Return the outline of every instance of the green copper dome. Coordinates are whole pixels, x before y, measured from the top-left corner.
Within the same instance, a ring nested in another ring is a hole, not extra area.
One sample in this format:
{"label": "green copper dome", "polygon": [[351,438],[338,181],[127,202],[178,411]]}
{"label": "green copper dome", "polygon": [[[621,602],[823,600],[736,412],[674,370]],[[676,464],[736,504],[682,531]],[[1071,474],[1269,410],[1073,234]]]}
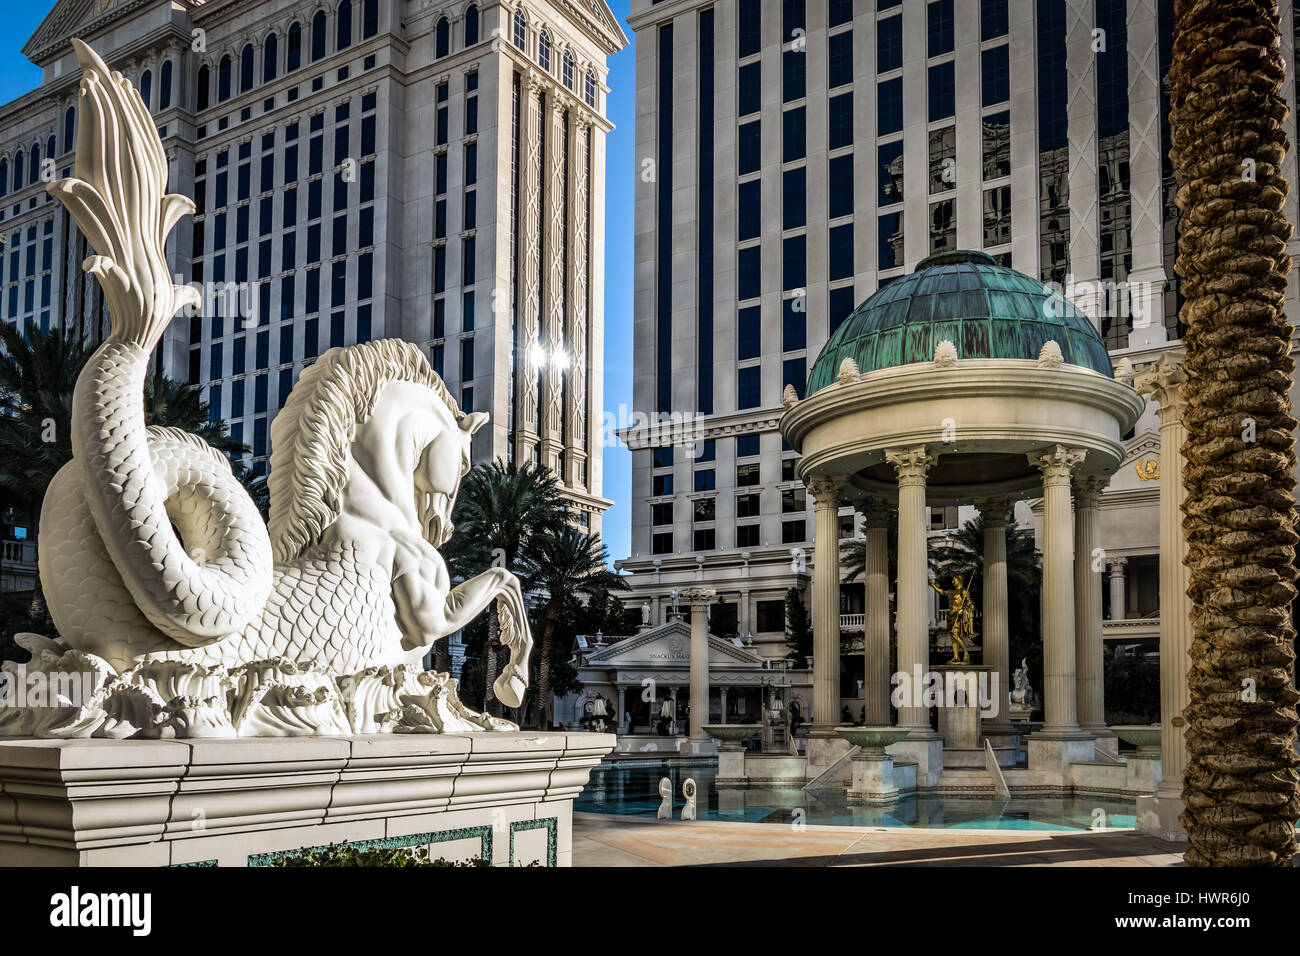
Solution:
{"label": "green copper dome", "polygon": [[912,274],[889,283],[858,306],[831,336],[810,370],[806,395],[812,394],[834,382],[843,359],[852,357],[862,373],[933,360],[936,344],[946,339],[954,344],[959,359],[1037,359],[1045,342],[1055,339],[1067,364],[1086,367],[1112,378],[1114,373],[1104,344],[1088,317],[1040,281],[998,264],[989,254],[972,251],[956,251],[937,254],[923,260]]}

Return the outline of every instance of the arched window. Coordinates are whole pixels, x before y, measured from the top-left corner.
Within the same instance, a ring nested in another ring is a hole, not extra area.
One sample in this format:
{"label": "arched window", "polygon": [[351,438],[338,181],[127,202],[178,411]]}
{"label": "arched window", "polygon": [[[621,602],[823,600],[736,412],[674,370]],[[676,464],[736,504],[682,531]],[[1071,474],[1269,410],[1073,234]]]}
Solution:
{"label": "arched window", "polygon": [[551,40],[548,32],[544,30],[539,34],[538,49],[538,63],[543,70],[549,72],[551,65]]}
{"label": "arched window", "polygon": [[476,4],[472,4],[466,9],[465,20],[465,43],[467,47],[476,44],[479,40],[479,12]]}
{"label": "arched window", "polygon": [[524,16],[521,9],[516,9],[514,13],[513,22],[513,41],[515,46],[522,51],[526,51],[526,25]]}
{"label": "arched window", "polygon": [[571,90],[574,88],[574,60],[571,52],[566,50],[563,57],[562,70],[562,81],[565,87]]}
{"label": "arched window", "polygon": [[75,138],[76,110],[74,106],[70,106],[65,110],[64,123],[63,144],[65,153],[73,149]]}
{"label": "arched window", "polygon": [[7,158],[0,158],[0,197],[7,195],[9,186],[9,163]]}
{"label": "arched window", "polygon": [[441,58],[447,56],[450,51],[450,22],[444,17],[439,19],[435,31],[435,58]]}
{"label": "arched window", "polygon": [[24,162],[24,155],[22,150],[18,150],[15,155],[14,162],[13,189],[16,191],[23,188],[25,167]]}
{"label": "arched window", "polygon": [[140,75],[139,88],[139,94],[147,110],[152,111],[151,103],[152,83],[152,70],[146,70]]}
{"label": "arched window", "polygon": [[196,89],[196,111],[203,111],[209,108],[210,88],[210,68],[206,65],[199,68]]}
{"label": "arched window", "polygon": [[287,52],[286,73],[296,71],[301,65],[302,44],[301,25],[295,22],[290,26],[287,36]]}
{"label": "arched window", "polygon": [[340,4],[337,11],[336,40],[336,50],[344,50],[352,44],[352,7],[351,0],[344,0]]}
{"label": "arched window", "polygon": [[588,106],[596,108],[596,77],[594,69],[588,68],[585,75],[584,92],[584,98]]}
{"label": "arched window", "polygon": [[362,39],[367,39],[375,35],[378,31],[378,0],[364,0],[363,5]]}
{"label": "arched window", "polygon": [[311,44],[310,53],[312,63],[325,57],[326,48],[326,16],[324,11],[318,11],[313,18],[311,29]]}
{"label": "arched window", "polygon": [[48,158],[52,158],[57,155],[55,138],[52,133],[47,139],[45,153]]}
{"label": "arched window", "polygon": [[240,71],[240,93],[246,92],[252,89],[254,85],[254,50],[252,44],[246,44],[241,52]]}
{"label": "arched window", "polygon": [[263,47],[263,82],[267,83],[272,81],[276,78],[278,66],[278,34],[272,33],[267,37]]}
{"label": "arched window", "polygon": [[41,178],[41,149],[39,143],[33,145],[30,156],[29,181],[34,184]]}
{"label": "arched window", "polygon": [[170,60],[164,61],[160,70],[159,111],[170,108],[173,77],[173,66]]}
{"label": "arched window", "polygon": [[218,102],[225,102],[231,97],[232,62],[230,56],[226,55],[220,61],[218,69]]}

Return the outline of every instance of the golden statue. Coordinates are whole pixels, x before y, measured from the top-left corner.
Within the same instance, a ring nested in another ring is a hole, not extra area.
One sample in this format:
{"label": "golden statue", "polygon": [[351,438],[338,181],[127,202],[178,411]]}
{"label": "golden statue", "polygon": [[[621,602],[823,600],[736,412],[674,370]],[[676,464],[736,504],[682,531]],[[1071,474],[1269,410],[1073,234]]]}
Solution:
{"label": "golden statue", "polygon": [[949,626],[953,649],[953,656],[949,664],[970,664],[968,644],[973,632],[974,604],[969,592],[969,586],[974,574],[973,569],[963,585],[959,575],[954,575],[951,579],[952,587],[948,590],[941,589],[932,579],[929,583],[932,588],[947,599],[949,612]]}

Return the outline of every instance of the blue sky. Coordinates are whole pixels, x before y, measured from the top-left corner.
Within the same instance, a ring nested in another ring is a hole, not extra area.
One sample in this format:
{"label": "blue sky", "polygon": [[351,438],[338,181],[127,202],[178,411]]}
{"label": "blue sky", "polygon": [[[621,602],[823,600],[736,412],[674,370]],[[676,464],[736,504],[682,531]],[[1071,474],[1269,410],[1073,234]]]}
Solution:
{"label": "blue sky", "polygon": [[[608,115],[616,128],[607,138],[605,337],[605,407],[611,409],[633,405],[631,384],[633,236],[635,54],[632,44],[610,59]],[[0,102],[7,102],[39,86],[42,73],[19,52],[54,3],[46,1],[27,4],[10,4],[6,10],[7,38],[0,50]],[[605,517],[603,538],[612,559],[628,556],[630,536],[630,453],[622,446],[604,449],[604,496],[616,502]],[[630,0],[613,0],[611,7],[630,39],[633,32],[625,25]]]}

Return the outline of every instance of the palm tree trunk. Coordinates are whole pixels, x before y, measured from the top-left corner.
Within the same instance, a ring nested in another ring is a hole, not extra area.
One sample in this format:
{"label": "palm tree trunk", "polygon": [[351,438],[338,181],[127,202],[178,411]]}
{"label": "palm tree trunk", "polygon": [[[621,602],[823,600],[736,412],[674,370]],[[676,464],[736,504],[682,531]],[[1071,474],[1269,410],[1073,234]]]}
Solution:
{"label": "palm tree trunk", "polygon": [[559,623],[561,607],[560,602],[553,599],[548,602],[543,623],[543,629],[540,652],[537,695],[536,699],[537,713],[537,727],[541,729],[550,729],[549,715],[551,708],[551,682],[550,671],[554,632]]}
{"label": "palm tree trunk", "polygon": [[1184,777],[1182,822],[1190,838],[1185,860],[1191,865],[1286,865],[1296,852],[1295,825],[1300,809],[1294,742],[1297,723],[1291,602],[1295,599],[1294,428],[1288,394],[1294,369],[1284,308],[1292,229],[1282,210],[1290,186],[1280,173],[1287,145],[1277,0],[1177,0],[1173,56],[1171,127],[1181,215],[1177,266],[1184,292],[1186,409],[1184,529],[1187,535],[1193,639],[1188,677],[1187,737],[1189,761]]}
{"label": "palm tree trunk", "polygon": [[495,601],[487,608],[487,632],[483,651],[485,680],[483,712],[495,715],[499,714],[500,707],[494,696],[493,685],[498,675],[498,649],[500,634],[500,627]]}

